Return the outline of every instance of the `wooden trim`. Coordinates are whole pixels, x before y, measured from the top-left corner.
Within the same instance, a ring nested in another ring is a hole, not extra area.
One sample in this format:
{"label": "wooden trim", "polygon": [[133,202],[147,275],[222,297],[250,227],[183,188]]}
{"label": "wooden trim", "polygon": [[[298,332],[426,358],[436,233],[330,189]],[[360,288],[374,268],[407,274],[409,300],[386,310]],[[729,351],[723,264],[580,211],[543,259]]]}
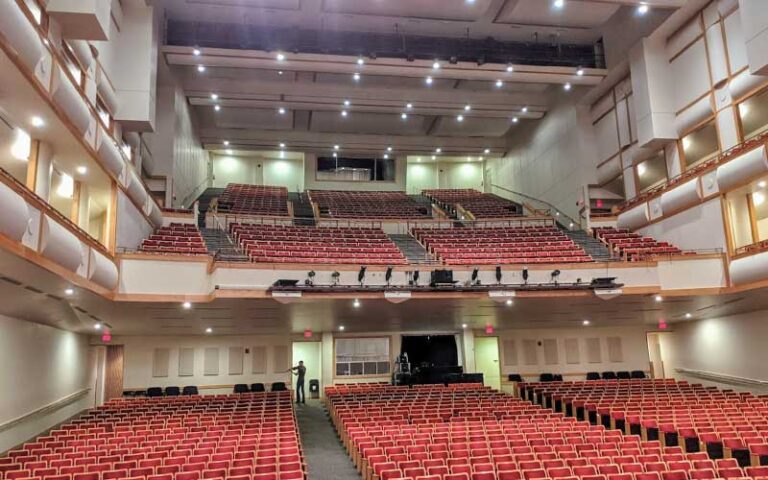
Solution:
{"label": "wooden trim", "polygon": [[[700,40],[705,37],[706,32],[704,29],[702,32],[689,42],[686,44],[668,60],[670,64],[685,53],[691,48]],[[669,37],[673,36],[688,25],[687,23],[671,35]],[[699,20],[701,23],[701,11],[697,15],[699,16]],[[691,20],[692,22],[696,20]]]}
{"label": "wooden trim", "polygon": [[78,180],[74,180],[73,193],[70,208],[70,220],[74,223],[78,225],[80,220],[79,216],[80,204],[82,192],[82,182]]}
{"label": "wooden trim", "polygon": [[753,198],[751,193],[746,193],[747,201],[748,212],[750,223],[750,229],[753,243],[760,241],[759,236],[755,208]]}
{"label": "wooden trim", "polygon": [[28,161],[26,175],[26,179],[25,186],[32,192],[36,192],[37,175],[38,167],[38,158],[40,150],[40,140],[33,140],[30,155]]}
{"label": "wooden trim", "polygon": [[[104,238],[108,245],[109,252],[113,255],[115,255],[117,242],[117,221],[118,199],[118,189],[117,182],[112,180],[110,202],[106,213],[107,213],[104,223],[106,226],[107,234]],[[139,211],[143,214],[143,211]]]}
{"label": "wooden trim", "polygon": [[692,101],[687,104],[674,113],[676,117],[687,110],[706,97],[712,95],[711,80],[710,83],[710,89],[704,93],[697,97]]}

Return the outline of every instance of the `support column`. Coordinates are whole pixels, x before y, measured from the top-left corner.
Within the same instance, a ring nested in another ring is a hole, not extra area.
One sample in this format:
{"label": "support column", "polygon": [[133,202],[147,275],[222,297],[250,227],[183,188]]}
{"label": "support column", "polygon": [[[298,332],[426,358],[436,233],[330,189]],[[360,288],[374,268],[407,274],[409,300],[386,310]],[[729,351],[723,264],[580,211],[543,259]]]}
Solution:
{"label": "support column", "polygon": [[664,144],[679,137],[675,123],[676,116],[672,83],[668,78],[669,74],[669,64],[664,41],[657,39],[646,38],[630,50],[630,64],[632,87],[634,95],[635,113],[637,121],[637,134],[640,147],[659,148]]}
{"label": "support column", "polygon": [[73,197],[73,203],[72,207],[73,211],[73,216],[72,220],[81,228],[86,231],[88,231],[90,219],[90,194],[88,186],[79,181],[75,181],[75,193]]}
{"label": "support column", "polygon": [[469,328],[463,330],[463,341],[464,365],[464,373],[475,373],[476,369],[475,360],[474,331]]}
{"label": "support column", "polygon": [[111,197],[107,209],[103,226],[102,241],[101,243],[106,246],[108,250],[111,254],[115,254],[116,248],[117,220],[118,188],[117,183],[113,181],[111,185]]}
{"label": "support column", "polygon": [[333,383],[335,364],[333,356],[334,348],[334,337],[332,332],[324,332],[322,335],[321,345],[322,351],[322,374],[321,397],[324,397],[324,390],[326,386],[331,386]]}
{"label": "support column", "polygon": [[746,44],[747,56],[749,67],[749,72],[754,75],[768,75],[768,10],[766,6],[765,0],[739,0],[739,10],[741,18],[743,36]]}
{"label": "support column", "polygon": [[50,194],[53,165],[53,150],[49,143],[39,141],[34,141],[32,150],[30,161],[28,166],[27,185],[33,192],[46,201],[50,201]]}

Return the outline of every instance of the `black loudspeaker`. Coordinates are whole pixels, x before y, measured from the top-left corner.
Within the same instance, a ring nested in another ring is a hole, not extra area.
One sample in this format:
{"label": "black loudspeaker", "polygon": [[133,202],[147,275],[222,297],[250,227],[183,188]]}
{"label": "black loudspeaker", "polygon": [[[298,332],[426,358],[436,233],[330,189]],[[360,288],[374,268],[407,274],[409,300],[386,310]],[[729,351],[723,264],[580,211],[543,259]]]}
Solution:
{"label": "black loudspeaker", "polygon": [[483,383],[484,381],[483,373],[466,373],[462,375],[462,383]]}
{"label": "black loudspeaker", "polygon": [[299,280],[281,279],[280,279],[275,282],[273,286],[278,287],[294,287],[298,284]]}
{"label": "black loudspeaker", "polygon": [[430,284],[433,286],[441,284],[446,284],[453,285],[454,283],[452,270],[435,270],[431,272],[431,277]]}

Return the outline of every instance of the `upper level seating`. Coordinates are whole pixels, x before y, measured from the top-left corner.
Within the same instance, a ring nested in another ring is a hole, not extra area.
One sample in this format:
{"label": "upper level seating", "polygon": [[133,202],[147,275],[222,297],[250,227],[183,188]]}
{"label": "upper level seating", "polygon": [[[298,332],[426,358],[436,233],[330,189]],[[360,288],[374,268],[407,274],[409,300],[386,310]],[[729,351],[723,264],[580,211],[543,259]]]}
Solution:
{"label": "upper level seating", "polygon": [[352,264],[370,265],[374,264],[387,265],[403,264],[407,263],[402,253],[380,228],[328,228],[301,226],[288,226],[253,224],[233,224],[230,231],[251,259],[257,262],[297,263]]}
{"label": "upper level seating", "polygon": [[631,232],[625,229],[618,229],[611,227],[602,227],[594,229],[595,236],[621,255],[625,256],[629,260],[641,260],[650,256],[661,254],[678,254],[682,253],[679,248],[666,242],[659,242],[651,237],[645,237],[639,234]]}
{"label": "upper level seating", "polygon": [[482,193],[473,189],[438,189],[436,190],[424,190],[422,194],[431,198],[444,206],[450,206],[452,210],[458,204],[465,210],[470,212],[476,219],[486,218],[502,218],[512,216],[520,215],[517,204],[495,195]]}
{"label": "upper level seating", "polygon": [[300,480],[306,478],[303,458],[293,411],[290,392],[225,395],[115,399],[11,451],[0,460],[0,479],[98,480],[140,479],[147,480]]}
{"label": "upper level seating", "polygon": [[593,261],[580,246],[554,226],[541,227],[458,228],[434,228],[414,229],[412,234],[433,253],[439,256],[446,264],[453,265],[522,264],[549,263],[586,262]]}
{"label": "upper level seating", "polygon": [[381,479],[504,480],[572,479],[589,480],[699,480],[721,478],[763,477],[766,469],[757,467],[740,468],[735,459],[711,460],[705,452],[685,453],[680,446],[665,446],[659,441],[645,441],[638,435],[625,435],[621,432],[567,417],[514,397],[476,385],[402,387],[379,385],[344,385],[326,389],[332,418],[355,463],[365,478]]}
{"label": "upper level seating", "polygon": [[432,213],[403,192],[368,192],[312,190],[309,194],[311,201],[317,203],[321,217],[346,218],[430,218]]}
{"label": "upper level seating", "polygon": [[172,223],[169,225],[161,228],[147,239],[144,240],[140,246],[140,250],[144,252],[163,253],[194,254],[207,254],[208,250],[197,226],[192,224],[186,224]]}
{"label": "upper level seating", "polygon": [[521,384],[520,389],[530,398],[535,397],[540,402],[553,405],[561,404],[561,409],[576,412],[583,408],[585,416],[591,415],[604,424],[615,422],[625,422],[627,431],[640,432],[656,431],[660,434],[676,434],[682,446],[690,438],[696,446],[700,442],[706,445],[718,445],[730,451],[747,450],[754,456],[768,456],[768,398],[747,392],[722,391],[716,388],[669,379],[644,379],[640,380],[609,380],[545,383],[534,382]]}
{"label": "upper level seating", "polygon": [[241,184],[228,184],[218,201],[218,207],[219,211],[231,213],[276,216],[289,216],[287,201],[289,191],[284,187],[265,186]]}

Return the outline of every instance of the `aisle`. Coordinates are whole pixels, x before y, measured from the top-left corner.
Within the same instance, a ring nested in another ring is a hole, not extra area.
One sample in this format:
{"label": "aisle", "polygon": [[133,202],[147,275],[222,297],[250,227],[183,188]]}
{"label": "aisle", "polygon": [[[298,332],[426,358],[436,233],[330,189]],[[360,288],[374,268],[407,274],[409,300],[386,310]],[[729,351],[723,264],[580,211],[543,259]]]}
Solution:
{"label": "aisle", "polygon": [[297,418],[305,459],[307,463],[309,480],[360,480],[361,478],[339,440],[321,402],[317,400],[309,400],[306,405],[296,405]]}

